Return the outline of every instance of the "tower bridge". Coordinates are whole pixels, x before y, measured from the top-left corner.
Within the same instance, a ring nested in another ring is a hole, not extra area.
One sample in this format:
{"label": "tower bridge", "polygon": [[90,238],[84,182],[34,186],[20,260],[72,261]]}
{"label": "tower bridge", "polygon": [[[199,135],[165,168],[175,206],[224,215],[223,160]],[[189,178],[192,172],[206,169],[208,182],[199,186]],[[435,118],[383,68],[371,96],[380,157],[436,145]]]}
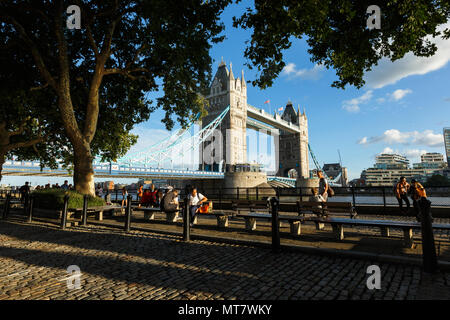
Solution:
{"label": "tower bridge", "polygon": [[[208,114],[201,120],[196,119],[186,128],[177,131],[169,137],[144,150],[129,153],[115,163],[94,163],[94,172],[97,177],[156,178],[167,178],[212,180],[229,179],[238,166],[247,164],[247,129],[253,129],[274,137],[276,165],[275,177],[264,177],[265,181],[278,181],[294,186],[296,181],[308,181],[310,177],[309,158],[310,152],[318,169],[318,163],[308,144],[308,122],[305,110],[295,109],[289,101],[281,115],[276,112],[272,115],[247,103],[247,85],[242,70],[241,77],[235,78],[231,62],[229,70],[223,60],[219,66],[205,98],[209,101]],[[38,163],[7,161],[4,166],[3,175],[23,175],[68,176],[70,172],[60,166],[57,170],[46,168],[41,169]],[[173,169],[173,161],[195,152],[199,153],[198,169],[188,170]],[[262,181],[258,175],[264,173],[245,173],[245,180],[252,180],[249,175],[255,175],[255,183]],[[200,130],[191,135],[195,123],[199,124]],[[168,159],[172,164],[171,169],[163,166]]]}

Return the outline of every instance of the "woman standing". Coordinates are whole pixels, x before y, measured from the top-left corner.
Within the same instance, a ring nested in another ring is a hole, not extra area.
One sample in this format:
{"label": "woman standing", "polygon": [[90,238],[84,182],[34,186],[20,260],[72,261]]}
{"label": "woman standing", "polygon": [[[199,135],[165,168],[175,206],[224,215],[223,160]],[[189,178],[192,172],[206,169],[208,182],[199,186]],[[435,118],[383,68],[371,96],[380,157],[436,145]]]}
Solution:
{"label": "woman standing", "polygon": [[124,206],[126,207],[127,205],[127,201],[128,193],[125,186],[124,188],[123,186],[122,191],[122,202],[121,204],[122,210]]}

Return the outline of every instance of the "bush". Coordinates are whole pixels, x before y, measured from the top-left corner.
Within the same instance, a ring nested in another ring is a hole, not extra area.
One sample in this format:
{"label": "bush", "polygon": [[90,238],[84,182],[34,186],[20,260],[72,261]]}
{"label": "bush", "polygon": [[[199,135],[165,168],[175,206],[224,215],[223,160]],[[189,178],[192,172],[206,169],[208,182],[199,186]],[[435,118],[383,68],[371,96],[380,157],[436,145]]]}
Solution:
{"label": "bush", "polygon": [[[62,210],[63,208],[65,195],[68,194],[69,198],[68,209],[83,208],[83,195],[77,192],[73,191],[68,191],[61,189],[44,189],[42,190],[36,190],[32,192],[34,199],[33,206],[37,208],[53,210]],[[102,206],[106,204],[103,198],[89,196],[88,201],[88,207],[97,206]]]}

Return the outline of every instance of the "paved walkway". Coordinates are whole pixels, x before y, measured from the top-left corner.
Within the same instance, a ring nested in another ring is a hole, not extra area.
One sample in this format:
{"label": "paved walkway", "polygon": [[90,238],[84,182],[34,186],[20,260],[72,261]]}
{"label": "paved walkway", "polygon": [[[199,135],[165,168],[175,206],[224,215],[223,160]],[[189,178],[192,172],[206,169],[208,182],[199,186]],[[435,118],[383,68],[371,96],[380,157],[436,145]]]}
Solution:
{"label": "paved walkway", "polygon": [[[404,299],[431,298],[450,299],[450,273],[438,274],[432,278],[423,276],[419,267],[394,264],[379,264],[375,261],[368,261],[329,257],[290,252],[275,254],[265,249],[241,245],[221,244],[204,241],[181,242],[178,236],[165,235],[154,232],[132,232],[128,234],[110,228],[99,226],[84,228],[73,228],[63,231],[49,224],[36,222],[32,224],[12,220],[0,222],[0,299],[284,299],[300,300],[307,299]],[[381,290],[369,290],[366,285],[368,275],[365,270],[371,264],[378,264],[381,269]],[[80,289],[67,289],[67,267],[74,264],[81,269]]]}

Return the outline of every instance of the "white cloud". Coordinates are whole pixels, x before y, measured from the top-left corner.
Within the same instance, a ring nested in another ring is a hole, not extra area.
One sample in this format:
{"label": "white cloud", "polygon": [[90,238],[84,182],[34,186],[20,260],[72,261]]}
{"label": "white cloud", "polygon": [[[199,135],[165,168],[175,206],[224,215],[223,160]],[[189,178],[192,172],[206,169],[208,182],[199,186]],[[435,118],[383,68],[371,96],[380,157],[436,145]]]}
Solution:
{"label": "white cloud", "polygon": [[426,130],[422,132],[415,131],[409,132],[402,132],[396,129],[389,129],[384,132],[381,136],[376,136],[368,138],[364,137],[358,141],[358,144],[366,145],[375,143],[380,142],[390,144],[417,145],[423,145],[431,147],[437,147],[443,145],[443,134],[436,134],[431,130]]}
{"label": "white cloud", "polygon": [[386,149],[385,147],[381,153],[386,154],[391,154],[396,153],[394,150],[388,147],[386,147]]}
{"label": "white cloud", "polygon": [[412,93],[412,90],[408,89],[402,90],[404,89],[397,89],[399,90],[395,90],[390,96],[392,100],[398,101],[402,99],[408,94]]}
{"label": "white cloud", "polygon": [[[373,68],[372,71],[368,72],[365,77],[366,84],[369,88],[376,89],[395,83],[402,79],[412,75],[422,75],[439,69],[445,66],[450,60],[450,40],[445,40],[440,37],[435,39],[430,38],[431,41],[435,43],[438,49],[436,53],[430,57],[419,57],[415,56],[411,53],[406,54],[402,59],[392,62],[386,58],[381,59],[378,65]],[[447,23],[439,28],[440,31],[450,27],[450,23]]]}
{"label": "white cloud", "polygon": [[360,111],[360,105],[368,103],[372,98],[373,96],[373,91],[369,90],[361,96],[360,97],[349,100],[344,101],[343,104],[342,108],[347,111],[352,113],[356,113]]}
{"label": "white cloud", "polygon": [[316,80],[319,78],[321,73],[325,68],[323,65],[319,64],[314,65],[314,67],[310,69],[297,69],[296,64],[292,63],[288,63],[283,69],[281,74],[293,78],[309,79]]}

